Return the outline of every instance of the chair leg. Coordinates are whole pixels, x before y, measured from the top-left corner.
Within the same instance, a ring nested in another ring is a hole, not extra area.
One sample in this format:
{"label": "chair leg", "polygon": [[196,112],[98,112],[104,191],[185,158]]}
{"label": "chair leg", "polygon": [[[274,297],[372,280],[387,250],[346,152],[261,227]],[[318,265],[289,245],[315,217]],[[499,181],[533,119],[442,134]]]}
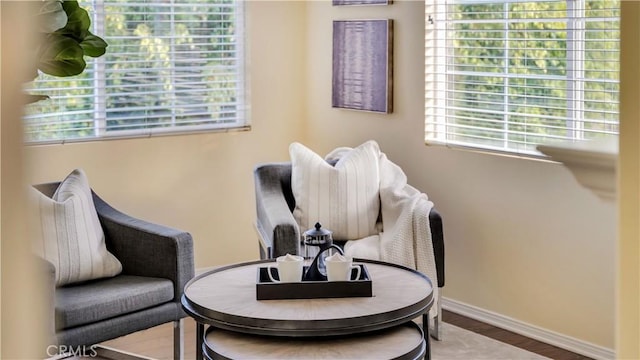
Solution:
{"label": "chair leg", "polygon": [[433,329],[434,330],[430,331],[431,335],[435,340],[441,341],[442,339],[442,333],[441,326],[442,318],[441,297],[441,293],[439,290],[438,294],[437,311],[437,315],[434,319],[433,323]]}
{"label": "chair leg", "polygon": [[184,360],[184,319],[180,319],[173,322],[174,326],[174,360]]}

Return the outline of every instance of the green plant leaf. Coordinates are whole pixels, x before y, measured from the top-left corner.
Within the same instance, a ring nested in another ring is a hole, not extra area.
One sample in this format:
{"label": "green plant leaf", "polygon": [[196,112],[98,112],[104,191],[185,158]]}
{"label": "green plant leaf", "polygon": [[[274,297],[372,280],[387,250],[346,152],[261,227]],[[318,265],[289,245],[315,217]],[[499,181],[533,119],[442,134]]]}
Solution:
{"label": "green plant leaf", "polygon": [[106,48],[108,45],[103,39],[93,34],[89,33],[79,45],[81,46],[84,51],[85,55],[93,57],[97,57],[101,56],[106,53]]}
{"label": "green plant leaf", "polygon": [[67,15],[63,8],[61,0],[45,0],[38,10],[36,23],[39,25],[41,32],[50,33],[66,26],[67,20]]}
{"label": "green plant leaf", "polygon": [[79,6],[78,1],[72,0],[46,0],[37,9],[38,18],[47,23],[43,28],[43,36],[37,49],[38,59],[37,68],[47,74],[60,77],[74,76],[83,72],[86,66],[84,56],[98,57],[104,55],[108,44],[101,38],[91,33],[89,29],[91,24],[91,20],[87,11]]}
{"label": "green plant leaf", "polygon": [[74,39],[64,36],[58,35],[54,33],[47,37],[40,49],[40,54],[38,68],[45,73],[50,75],[62,77],[78,75],[84,71],[86,64],[83,58],[84,52],[78,43]]}
{"label": "green plant leaf", "polygon": [[29,104],[44,100],[51,98],[47,95],[27,94],[25,96],[26,103]]}
{"label": "green plant leaf", "polygon": [[71,36],[80,42],[89,34],[89,29],[91,22],[88,12],[79,6],[77,1],[63,1],[62,6],[68,17],[67,23],[65,27],[57,31],[62,34]]}

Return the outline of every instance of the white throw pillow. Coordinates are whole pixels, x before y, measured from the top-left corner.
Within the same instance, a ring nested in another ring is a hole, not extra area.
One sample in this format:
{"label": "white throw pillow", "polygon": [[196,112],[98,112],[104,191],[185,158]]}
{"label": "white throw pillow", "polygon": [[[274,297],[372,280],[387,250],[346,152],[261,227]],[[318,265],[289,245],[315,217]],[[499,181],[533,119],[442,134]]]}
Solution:
{"label": "white throw pillow", "polygon": [[38,221],[40,226],[34,229],[34,251],[40,256],[52,263],[56,270],[56,285],[60,286],[77,282],[118,275],[122,270],[122,266],[118,259],[106,249],[105,237],[98,218],[87,177],[81,169],[76,169],[62,181],[51,199],[34,188],[30,188],[33,201],[34,220]]}
{"label": "white throw pillow", "polygon": [[292,165],[292,174],[291,185],[296,204],[293,214],[302,232],[312,228],[316,222],[320,222],[323,228],[333,231],[333,239],[338,240],[358,239],[378,234],[376,226],[380,208],[379,185],[379,159],[380,151],[376,141],[368,141],[360,146],[345,152],[334,166],[328,163],[321,157],[300,143],[292,143],[289,148]]}

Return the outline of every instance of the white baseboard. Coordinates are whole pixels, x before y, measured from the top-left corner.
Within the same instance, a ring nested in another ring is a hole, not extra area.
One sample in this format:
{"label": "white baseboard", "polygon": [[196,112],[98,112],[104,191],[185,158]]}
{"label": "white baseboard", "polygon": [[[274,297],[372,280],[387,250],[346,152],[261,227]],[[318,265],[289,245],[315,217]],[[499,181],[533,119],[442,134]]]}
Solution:
{"label": "white baseboard", "polygon": [[615,350],[599,346],[539,327],[496,313],[467,304],[447,298],[443,297],[441,302],[442,308],[461,315],[496,326],[503,329],[564,349],[595,359],[602,360],[608,360],[615,359]]}

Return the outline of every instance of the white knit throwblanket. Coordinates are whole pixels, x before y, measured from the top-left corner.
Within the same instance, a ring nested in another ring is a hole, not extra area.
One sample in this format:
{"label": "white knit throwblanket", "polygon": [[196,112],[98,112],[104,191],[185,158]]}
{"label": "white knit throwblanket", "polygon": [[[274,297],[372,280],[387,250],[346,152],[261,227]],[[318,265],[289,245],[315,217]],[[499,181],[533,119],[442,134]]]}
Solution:
{"label": "white knit throwblanket", "polygon": [[[374,250],[375,243],[371,241],[374,237],[364,242],[360,240],[350,240],[345,247],[347,254],[356,257],[375,258],[369,254],[377,252],[380,260],[405,266],[420,271],[430,279],[433,285],[433,294],[434,302],[429,314],[431,318],[437,317],[438,297],[437,278],[430,225],[428,216],[433,204],[426,195],[407,183],[407,179],[402,169],[388,159],[384,153],[379,154],[381,212],[384,229],[379,235],[379,248]],[[348,148],[337,148],[326,156],[327,159],[337,159],[345,151],[351,150]]]}

